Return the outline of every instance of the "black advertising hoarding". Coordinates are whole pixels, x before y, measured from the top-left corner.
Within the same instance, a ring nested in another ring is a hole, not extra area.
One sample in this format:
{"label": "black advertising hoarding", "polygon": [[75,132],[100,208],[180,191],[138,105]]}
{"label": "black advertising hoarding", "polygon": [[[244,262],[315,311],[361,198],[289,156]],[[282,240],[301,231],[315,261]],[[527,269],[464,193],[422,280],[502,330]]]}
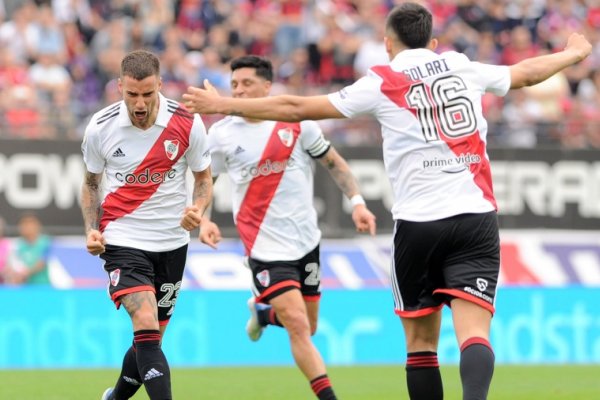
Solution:
{"label": "black advertising hoarding", "polygon": [[[500,209],[500,223],[502,228],[600,229],[600,150],[518,149],[494,149],[490,151],[496,198]],[[49,234],[83,234],[82,221],[77,201],[84,173],[79,141],[34,141],[0,140],[0,215],[6,220],[9,234],[14,234],[19,215],[26,211],[35,211],[40,216]],[[380,147],[337,147],[338,151],[346,158],[358,179],[364,196],[371,210],[376,214],[379,233],[391,233],[393,224],[389,210],[392,203],[392,193],[384,169]],[[325,235],[331,237],[352,236],[354,232],[349,206],[327,171],[319,165],[315,165],[315,204],[320,216],[321,226]],[[221,177],[215,188],[213,218],[228,236],[235,235],[231,213],[230,191],[226,177]]]}
{"label": "black advertising hoarding", "polygon": [[8,234],[15,234],[15,225],[20,215],[26,211],[32,211],[39,215],[47,233],[56,234],[83,234],[83,223],[78,203],[79,196],[84,170],[79,142],[72,141],[0,140],[0,215],[6,221]]}
{"label": "black advertising hoarding", "polygon": [[501,227],[506,229],[513,228],[591,229],[600,229],[600,150],[522,149],[495,149],[489,151],[492,162],[492,168],[495,196],[498,202]]}

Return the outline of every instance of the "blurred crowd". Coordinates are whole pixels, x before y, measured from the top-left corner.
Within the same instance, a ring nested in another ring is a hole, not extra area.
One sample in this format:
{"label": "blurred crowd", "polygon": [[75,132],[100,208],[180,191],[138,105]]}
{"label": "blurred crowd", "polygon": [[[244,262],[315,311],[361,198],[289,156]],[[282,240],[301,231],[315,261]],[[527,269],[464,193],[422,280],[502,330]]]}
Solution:
{"label": "blurred crowd", "polygon": [[[255,54],[269,57],[276,68],[275,93],[315,94],[330,92],[361,77],[370,66],[388,62],[382,43],[385,16],[396,0],[0,0],[0,138],[54,138],[79,140],[89,117],[102,107],[120,99],[116,83],[122,56],[132,49],[143,48],[157,52],[162,62],[163,94],[177,100],[189,85],[199,86],[206,77],[224,94],[229,94],[229,61],[237,56]],[[435,35],[440,41],[440,50],[457,50],[480,62],[510,65],[524,58],[563,49],[570,32],[583,32],[595,46],[592,57],[539,85],[511,93],[505,98],[486,96],[484,106],[490,125],[491,145],[526,147],[545,145],[573,148],[600,148],[600,0],[422,0],[434,14]],[[380,142],[379,128],[374,121],[366,118],[350,121],[323,121],[324,132],[337,144],[352,145],[371,144]],[[204,119],[208,126],[219,116]]]}

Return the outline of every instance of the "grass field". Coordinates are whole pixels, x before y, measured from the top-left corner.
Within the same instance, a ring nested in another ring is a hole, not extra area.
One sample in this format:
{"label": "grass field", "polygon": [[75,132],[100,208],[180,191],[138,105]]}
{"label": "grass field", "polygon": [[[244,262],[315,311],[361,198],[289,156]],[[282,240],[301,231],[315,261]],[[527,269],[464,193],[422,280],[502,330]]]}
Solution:
{"label": "grass field", "polygon": [[[308,385],[295,367],[281,367],[172,369],[174,398],[180,400],[210,399],[253,400],[273,399],[296,400],[313,398]],[[496,367],[489,400],[589,400],[600,399],[600,366],[507,366],[501,365]],[[98,400],[105,388],[112,385],[118,374],[118,370],[42,370],[12,371],[0,370],[0,399],[37,400]],[[339,398],[343,400],[378,400],[407,399],[403,365],[391,366],[329,367],[329,374]],[[446,366],[441,368],[445,387],[445,400],[460,400],[461,396],[458,367]],[[148,400],[147,395],[143,389],[133,398],[137,400]]]}

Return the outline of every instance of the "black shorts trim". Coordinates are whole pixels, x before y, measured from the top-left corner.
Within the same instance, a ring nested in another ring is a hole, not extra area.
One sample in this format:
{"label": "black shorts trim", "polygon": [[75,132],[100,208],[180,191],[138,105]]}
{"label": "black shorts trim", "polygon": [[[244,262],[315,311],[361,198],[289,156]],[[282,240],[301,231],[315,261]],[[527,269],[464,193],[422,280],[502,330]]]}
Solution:
{"label": "black shorts trim", "polygon": [[258,302],[268,303],[272,299],[290,290],[300,290],[306,301],[319,301],[321,294],[320,290],[321,282],[320,278],[321,272],[319,260],[320,258],[320,249],[318,245],[317,247],[298,260],[286,261],[271,261],[267,262],[252,258],[248,258],[248,264],[252,272],[252,290]]}

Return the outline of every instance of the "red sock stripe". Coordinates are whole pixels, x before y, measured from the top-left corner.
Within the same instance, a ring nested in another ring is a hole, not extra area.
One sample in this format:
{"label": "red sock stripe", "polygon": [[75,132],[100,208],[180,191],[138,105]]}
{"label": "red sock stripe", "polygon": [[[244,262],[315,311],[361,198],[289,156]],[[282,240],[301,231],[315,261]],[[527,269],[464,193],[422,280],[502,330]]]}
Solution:
{"label": "red sock stripe", "polygon": [[160,341],[160,337],[161,338],[159,333],[154,334],[154,333],[150,334],[143,334],[137,335],[133,338],[135,343],[151,341]]}
{"label": "red sock stripe", "polygon": [[330,379],[326,376],[318,378],[314,379],[316,380],[311,381],[311,387],[314,393],[318,395],[318,393],[325,389],[329,387],[331,387]]}
{"label": "red sock stripe", "polygon": [[407,366],[424,367],[439,367],[438,359],[437,355],[431,355],[429,356],[409,356],[407,359]]}
{"label": "red sock stripe", "polygon": [[484,338],[478,337],[471,337],[464,342],[460,348],[461,352],[465,350],[468,347],[475,344],[479,344],[483,345],[487,347],[493,352],[493,350],[489,341]]}
{"label": "red sock stripe", "polygon": [[269,311],[269,315],[268,316],[270,324],[275,325],[276,323],[276,316],[275,311],[272,307]]}

